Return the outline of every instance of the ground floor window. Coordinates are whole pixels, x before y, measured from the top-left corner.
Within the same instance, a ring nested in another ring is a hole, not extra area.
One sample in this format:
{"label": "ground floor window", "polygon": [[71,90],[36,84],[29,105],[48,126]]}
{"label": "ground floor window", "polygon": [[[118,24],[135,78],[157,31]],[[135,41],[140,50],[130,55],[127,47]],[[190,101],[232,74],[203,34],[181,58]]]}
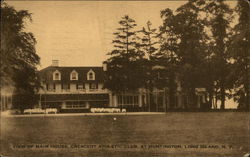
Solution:
{"label": "ground floor window", "polygon": [[42,107],[43,109],[48,108],[60,108],[62,104],[62,102],[43,102],[45,101],[41,102]]}
{"label": "ground floor window", "polygon": [[94,90],[98,89],[98,84],[96,83],[90,83],[90,84],[89,88],[90,86],[90,90]]}
{"label": "ground floor window", "polygon": [[62,90],[69,91],[70,89],[70,84],[63,84],[61,85],[62,87],[61,86]]}
{"label": "ground floor window", "polygon": [[1,95],[0,99],[1,97],[1,105],[0,105],[2,110],[9,109],[11,108],[12,102],[11,96],[9,96]]}
{"label": "ground floor window", "polygon": [[66,108],[86,108],[87,107],[86,102],[82,101],[68,101],[70,102],[66,102]]}
{"label": "ground floor window", "polygon": [[139,105],[139,100],[138,95],[118,95],[117,99],[118,97],[118,105]]}
{"label": "ground floor window", "polygon": [[84,83],[80,83],[76,85],[76,88],[79,90],[84,90],[85,88],[85,84]]}
{"label": "ground floor window", "polygon": [[46,84],[46,87],[48,91],[55,91],[55,83],[51,84]]}
{"label": "ground floor window", "polygon": [[92,108],[103,108],[108,107],[109,101],[90,101],[89,104],[91,107]]}

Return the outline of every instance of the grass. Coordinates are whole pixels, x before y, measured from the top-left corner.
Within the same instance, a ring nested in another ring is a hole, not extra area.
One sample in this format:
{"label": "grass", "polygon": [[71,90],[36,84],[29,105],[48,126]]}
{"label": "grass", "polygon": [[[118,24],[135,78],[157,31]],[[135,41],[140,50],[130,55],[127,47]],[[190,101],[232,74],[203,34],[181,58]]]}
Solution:
{"label": "grass", "polygon": [[[221,113],[217,112],[202,113],[196,112],[183,112],[179,113],[168,113],[165,115],[139,115],[121,116],[117,115],[103,116],[69,116],[65,117],[61,116],[42,117],[2,117],[1,122],[1,154],[6,156],[31,157],[48,157],[52,156],[59,157],[83,157],[87,156],[92,157],[100,156],[115,157],[137,157],[141,156],[145,157],[162,156],[172,157],[187,156],[196,157],[200,156],[223,157],[221,156],[234,157],[241,156],[250,151],[249,130],[249,113],[243,112],[225,112]],[[39,144],[63,144],[69,146],[75,144],[78,146],[89,144],[93,144],[97,146],[104,145],[117,145],[121,148],[96,148],[92,149],[86,148],[72,149],[68,148],[64,149],[13,149],[11,145],[17,145],[20,144],[30,145]],[[225,145],[227,149],[217,148],[209,148],[205,149],[199,148],[191,148],[185,149],[183,145],[214,145]],[[162,148],[142,149],[140,145],[155,145],[181,145],[182,148],[169,148],[171,149]],[[138,148],[127,148],[135,145]],[[227,148],[231,145],[232,149]]]}

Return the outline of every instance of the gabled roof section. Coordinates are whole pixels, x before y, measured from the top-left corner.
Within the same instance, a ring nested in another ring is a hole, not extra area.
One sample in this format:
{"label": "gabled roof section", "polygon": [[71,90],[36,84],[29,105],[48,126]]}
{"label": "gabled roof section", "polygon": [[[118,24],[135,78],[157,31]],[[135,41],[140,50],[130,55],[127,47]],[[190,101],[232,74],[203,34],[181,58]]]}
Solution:
{"label": "gabled roof section", "polygon": [[[57,69],[61,74],[61,81],[62,83],[73,82],[103,82],[104,80],[104,72],[102,67],[58,67],[50,66],[48,67],[43,69],[39,71],[39,74],[41,81],[49,82],[53,81],[53,71],[54,73]],[[95,80],[87,80],[87,76],[88,72],[92,69],[95,74]],[[70,76],[72,72],[72,71],[76,71],[78,74],[78,80],[70,80]]]}
{"label": "gabled roof section", "polygon": [[74,68],[71,72],[71,73],[75,73],[74,72],[78,74],[78,73]]}
{"label": "gabled roof section", "polygon": [[96,73],[90,68],[90,71],[89,69],[88,73],[92,72]]}

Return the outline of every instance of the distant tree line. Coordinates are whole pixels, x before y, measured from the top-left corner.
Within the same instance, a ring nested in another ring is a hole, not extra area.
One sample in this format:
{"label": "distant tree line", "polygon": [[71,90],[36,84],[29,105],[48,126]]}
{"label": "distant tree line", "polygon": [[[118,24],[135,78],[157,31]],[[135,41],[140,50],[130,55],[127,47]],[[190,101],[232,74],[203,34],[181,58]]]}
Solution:
{"label": "distant tree line", "polygon": [[[136,29],[136,21],[127,15],[123,16],[119,22],[120,27],[113,33],[115,37],[112,43],[114,47],[112,51],[108,53],[109,57],[107,60],[108,68],[105,86],[113,91],[120,93],[132,91],[143,87],[151,91],[153,87],[167,87],[170,92],[170,105],[173,100],[176,89],[176,77],[180,80],[183,89],[188,95],[191,102],[195,100],[195,88],[204,86],[209,94],[208,103],[209,108],[216,108],[219,100],[221,103],[220,108],[225,110],[225,102],[226,98],[233,98],[238,104],[239,109],[249,110],[249,96],[250,76],[249,72],[250,66],[250,44],[249,40],[250,34],[250,3],[246,0],[238,0],[236,8],[231,9],[224,0],[190,0],[175,10],[167,8],[160,12],[162,23],[158,29],[152,28],[152,24],[149,20],[142,29]],[[156,67],[161,71],[161,77],[156,77],[157,73]]]}

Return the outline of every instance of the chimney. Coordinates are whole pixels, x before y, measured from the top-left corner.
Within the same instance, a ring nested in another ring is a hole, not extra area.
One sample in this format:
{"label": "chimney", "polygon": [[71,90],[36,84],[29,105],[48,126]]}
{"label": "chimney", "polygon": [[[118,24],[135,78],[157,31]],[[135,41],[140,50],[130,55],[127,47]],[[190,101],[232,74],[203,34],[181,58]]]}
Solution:
{"label": "chimney", "polygon": [[105,60],[103,63],[103,71],[107,71],[107,62]]}
{"label": "chimney", "polygon": [[50,66],[58,67],[59,65],[59,60],[52,60],[52,65]]}

